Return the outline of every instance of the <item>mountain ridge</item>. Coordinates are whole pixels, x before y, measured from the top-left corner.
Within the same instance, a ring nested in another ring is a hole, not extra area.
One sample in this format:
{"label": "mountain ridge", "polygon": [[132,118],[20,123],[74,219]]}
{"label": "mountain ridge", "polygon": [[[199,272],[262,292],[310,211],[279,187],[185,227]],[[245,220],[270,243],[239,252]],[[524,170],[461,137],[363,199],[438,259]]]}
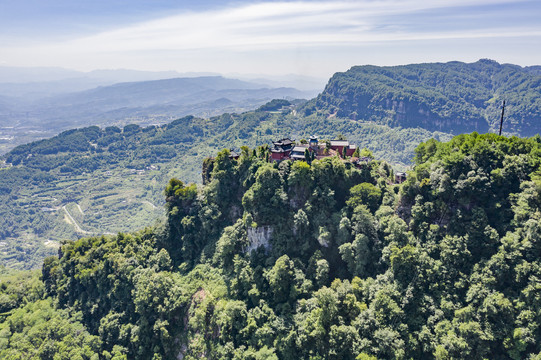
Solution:
{"label": "mountain ridge", "polygon": [[[187,115],[210,117],[226,112],[240,112],[254,109],[275,98],[301,98],[315,96],[314,92],[301,91],[291,88],[274,88],[250,82],[217,76],[182,78],[120,83],[77,92],[33,99],[24,99],[8,97],[0,97],[7,106],[0,116],[0,123],[5,127],[0,129],[0,136],[4,135],[11,140],[0,140],[0,154],[19,144],[27,143],[33,140],[53,136],[67,129],[95,125],[103,126],[114,125],[123,126],[129,123],[135,123],[143,125],[162,124]],[[230,101],[215,101],[223,98]]]}
{"label": "mountain ridge", "polygon": [[[433,138],[450,139],[448,134],[417,129],[393,129],[388,126],[312,116],[308,118],[297,115],[294,107],[286,111],[252,111],[239,114],[225,114],[207,119],[188,116],[163,125],[143,127],[132,124],[122,128],[113,126],[102,128],[96,126],[65,131],[54,137],[18,146],[0,158],[8,162],[7,168],[0,170],[0,221],[0,241],[6,242],[1,260],[13,267],[32,268],[41,262],[43,252],[54,252],[52,246],[62,239],[75,239],[86,234],[125,231],[151,225],[163,212],[162,187],[173,175],[186,182],[201,182],[201,161],[222,148],[239,148],[244,145],[256,147],[284,137],[308,138],[315,133],[323,139],[332,139],[344,134],[356,145],[372,149],[376,155],[388,160],[402,169],[409,163],[419,142]],[[66,211],[86,233],[78,233],[74,224],[66,221]]]}
{"label": "mountain ridge", "polygon": [[504,132],[532,136],[541,131],[539,124],[541,120],[541,77],[534,70],[510,64],[500,64],[492,60],[483,59],[473,63],[465,63],[456,61],[444,63],[430,63],[380,67],[371,65],[355,66],[345,72],[333,75],[323,92],[307,106],[308,111],[318,111],[331,115],[361,120],[368,120],[393,126],[416,127],[455,133],[476,131],[481,132],[495,131],[499,123],[500,105],[505,98],[507,105]]}

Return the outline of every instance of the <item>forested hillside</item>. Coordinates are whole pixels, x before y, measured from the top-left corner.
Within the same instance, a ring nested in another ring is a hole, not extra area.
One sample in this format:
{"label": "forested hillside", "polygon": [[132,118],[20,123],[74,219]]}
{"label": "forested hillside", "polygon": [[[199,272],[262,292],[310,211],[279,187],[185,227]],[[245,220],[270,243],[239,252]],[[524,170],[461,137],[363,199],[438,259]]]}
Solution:
{"label": "forested hillside", "polygon": [[202,187],[172,178],[165,189],[167,215],[163,223],[136,233],[87,238],[63,244],[59,257],[47,258],[42,269],[42,283],[30,274],[25,281],[15,281],[28,273],[3,275],[0,293],[3,321],[0,325],[0,357],[7,359],[34,358],[104,359],[456,359],[535,359],[541,356],[541,227],[541,138],[524,139],[474,134],[457,136],[448,142],[428,141],[416,148],[415,167],[404,184],[393,184],[393,171],[387,162],[371,160],[358,167],[337,157],[305,162],[269,164],[267,148],[242,148],[239,160],[231,159],[226,149],[204,162],[207,185]]}
{"label": "forested hillside", "polygon": [[488,60],[481,60],[475,63],[463,63],[459,62],[416,64],[390,67],[366,66],[356,66],[343,73],[336,73],[330,80],[325,89],[318,97],[307,104],[305,112],[310,113],[317,111],[327,114],[401,127],[419,127],[430,130],[437,130],[456,134],[474,131],[481,132],[496,131],[499,127],[502,100],[507,100],[504,132],[526,136],[533,136],[541,131],[541,77],[537,67],[523,68],[517,65],[503,64]]}
{"label": "forested hillside", "polygon": [[[60,240],[105,233],[134,230],[150,225],[163,214],[162,186],[175,175],[185,182],[200,182],[200,162],[223,147],[238,150],[243,145],[256,147],[284,137],[292,137],[298,141],[316,134],[322,139],[331,139],[341,135],[402,170],[410,166],[414,147],[430,138],[447,141],[452,133],[493,131],[498,127],[501,99],[507,100],[503,133],[529,135],[538,134],[541,117],[541,78],[537,67],[522,67],[485,60],[470,64],[456,62],[389,67],[359,66],[333,76],[322,94],[306,103],[294,102],[295,107],[280,111],[286,100],[271,102],[254,111],[237,114],[225,114],[208,118],[186,117],[161,126],[140,127],[136,125],[103,128],[91,127],[67,131],[55,137],[17,147],[0,159],[0,238],[2,249],[0,260],[5,266],[31,268],[39,265],[44,255],[54,253]],[[145,97],[145,90],[149,86],[162,103],[174,104],[170,100],[181,95],[194,96],[190,91],[168,91],[193,80],[179,79],[119,85],[90,91],[82,97],[57,99],[60,103],[51,102],[53,109],[63,101],[91,106],[108,102],[111,94],[118,96],[129,106],[139,103],[149,104]],[[217,78],[200,78],[194,82],[200,87],[219,80],[224,90],[236,81]]]}
{"label": "forested hillside", "polygon": [[188,116],[162,126],[140,127],[136,125],[103,128],[91,127],[66,131],[53,138],[19,146],[1,158],[13,166],[3,169],[0,159],[0,239],[3,245],[0,254],[0,265],[29,268],[40,266],[45,254],[54,254],[60,240],[123,231],[132,231],[151,225],[164,214],[163,188],[169,179],[175,176],[186,182],[201,182],[201,162],[224,147],[237,149],[244,145],[255,147],[286,136],[296,137],[298,141],[315,133],[323,139],[331,139],[343,133],[362,148],[368,147],[380,158],[402,167],[408,164],[418,143],[433,137],[448,139],[448,134],[430,132],[420,129],[394,129],[381,125],[353,122],[346,119],[329,119],[314,115],[307,117],[297,115],[294,109],[283,112],[263,110],[275,110],[276,102],[272,102],[257,111],[235,114],[226,114],[208,119]]}

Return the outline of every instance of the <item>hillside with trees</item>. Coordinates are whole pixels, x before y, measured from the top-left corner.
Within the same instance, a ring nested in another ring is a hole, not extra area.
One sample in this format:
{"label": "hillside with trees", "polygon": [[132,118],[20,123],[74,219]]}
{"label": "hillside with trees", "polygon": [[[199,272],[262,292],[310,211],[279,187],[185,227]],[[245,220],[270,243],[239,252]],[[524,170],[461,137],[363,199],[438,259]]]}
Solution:
{"label": "hillside with trees", "polygon": [[[94,235],[131,231],[151,225],[163,215],[162,188],[169,178],[176,176],[184,182],[201,182],[200,162],[225,147],[239,152],[241,146],[258,147],[284,137],[292,137],[299,142],[314,135],[326,140],[344,136],[361,148],[368,148],[378,158],[388,161],[395,169],[402,170],[410,167],[416,145],[431,138],[447,142],[453,134],[473,131],[494,132],[499,124],[501,99],[507,100],[503,134],[533,135],[539,132],[541,80],[538,67],[523,67],[483,60],[470,64],[457,62],[409,65],[394,67],[359,66],[333,76],[322,94],[310,101],[277,99],[261,106],[257,110],[202,118],[187,116],[163,125],[141,126],[133,124],[100,128],[95,126],[69,130],[51,138],[19,146],[0,158],[0,240],[3,250],[0,254],[1,264],[13,268],[32,268],[38,266],[46,254],[54,254],[61,240]],[[117,85],[88,91],[79,97],[62,96],[50,104],[54,109],[63,102],[89,106],[107,103],[113,95],[121,97],[127,106],[155,100],[144,100],[147,91],[164,103],[181,94],[197,97],[189,85],[194,81],[200,90],[218,80],[222,89],[243,86],[252,92],[254,85],[226,79],[210,78],[165,80]],[[218,102],[227,102],[224,98],[216,97]]]}
{"label": "hillside with trees", "polygon": [[3,245],[0,254],[0,264],[13,268],[28,268],[39,267],[45,255],[56,254],[59,241],[94,235],[132,231],[153,225],[164,213],[163,187],[171,177],[177,177],[183,181],[201,183],[201,162],[224,147],[238,150],[244,145],[254,148],[284,137],[294,137],[299,141],[316,133],[322,139],[333,139],[342,134],[347,134],[350,140],[361,148],[371,149],[377,157],[387,160],[395,166],[404,168],[409,164],[418,143],[433,138],[449,139],[449,135],[420,129],[395,129],[382,125],[354,122],[347,119],[327,119],[323,116],[299,116],[290,102],[276,100],[260,110],[236,114],[225,114],[207,119],[188,116],[161,126],[141,127],[133,124],[122,127],[90,127],[66,131],[53,138],[18,146],[0,159],[0,240]]}
{"label": "hillside with trees", "polygon": [[455,62],[418,64],[385,67],[373,66],[355,66],[343,73],[336,73],[330,80],[325,89],[318,97],[307,104],[304,111],[308,114],[319,112],[329,115],[384,124],[394,127],[416,127],[453,133],[498,131],[502,101],[506,99],[506,110],[504,132],[524,136],[533,136],[541,131],[541,75],[536,67],[522,67],[509,64],[502,64],[489,60],[480,60],[474,63]]}
{"label": "hillside with trees", "polygon": [[416,147],[415,166],[404,183],[394,184],[392,167],[385,161],[372,160],[359,166],[336,157],[306,162],[267,163],[268,148],[241,148],[239,159],[232,159],[228,149],[205,161],[206,185],[200,186],[172,178],[165,189],[166,218],[158,224],[135,233],[93,237],[63,243],[59,255],[45,259],[39,280],[36,273],[3,273],[0,294],[3,321],[0,325],[0,357],[8,359],[37,358],[104,359],[416,359],[535,359],[541,356],[541,261],[539,256],[541,249],[541,138],[526,139],[474,134],[456,136],[448,142],[428,140]]}

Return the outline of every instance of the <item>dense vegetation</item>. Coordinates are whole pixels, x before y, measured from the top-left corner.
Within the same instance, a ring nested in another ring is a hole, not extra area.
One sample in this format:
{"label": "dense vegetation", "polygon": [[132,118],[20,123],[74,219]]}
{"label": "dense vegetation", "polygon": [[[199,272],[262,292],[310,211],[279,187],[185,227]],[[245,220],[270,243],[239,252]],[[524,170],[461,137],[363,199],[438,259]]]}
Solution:
{"label": "dense vegetation", "polygon": [[[336,157],[312,162],[269,164],[267,148],[242,149],[239,160],[231,159],[227,149],[205,163],[208,184],[201,187],[172,178],[165,189],[167,216],[163,223],[136,233],[87,238],[63,244],[60,257],[47,258],[43,266],[41,287],[31,275],[35,296],[19,302],[8,302],[0,329],[0,357],[8,359],[30,358],[113,359],[370,359],[533,359],[541,356],[541,260],[539,256],[541,248],[541,138],[524,139],[474,134],[457,136],[448,142],[428,141],[417,147],[414,169],[404,184],[394,185],[392,168],[384,161],[370,161],[359,168]],[[12,284],[2,285],[1,299],[18,293]]]}
{"label": "dense vegetation", "polygon": [[392,126],[413,127],[456,133],[475,131],[481,132],[496,131],[499,127],[502,100],[506,100],[507,104],[504,131],[511,134],[530,136],[540,133],[541,107],[541,75],[532,68],[523,68],[516,65],[506,64],[502,65],[490,60],[481,60],[470,64],[460,62],[417,64],[388,67],[366,66],[356,66],[343,73],[336,73],[330,80],[324,91],[315,99],[307,104],[304,111],[309,114],[317,111],[342,117],[371,121]]}
{"label": "dense vegetation", "polygon": [[[54,254],[59,241],[92,235],[139,229],[151,225],[163,215],[163,186],[174,175],[186,182],[201,182],[201,161],[222,148],[238,148],[243,145],[255,147],[286,136],[301,138],[316,134],[323,138],[333,138],[340,133],[345,134],[360,146],[372,149],[377,156],[403,167],[410,162],[416,144],[432,137],[449,138],[447,134],[430,132],[420,129],[394,129],[384,126],[315,116],[305,117],[295,115],[294,111],[270,112],[262,110],[240,114],[226,114],[208,119],[186,117],[162,126],[140,127],[136,125],[128,125],[122,128],[112,126],[104,128],[91,127],[66,131],[55,137],[17,147],[3,157],[12,167],[0,169],[0,241],[3,241],[0,263],[10,267],[31,268],[40,265],[45,254]],[[290,102],[279,100],[268,103],[266,108],[279,110]]]}
{"label": "dense vegetation", "polygon": [[[223,148],[239,149],[243,145],[255,147],[286,136],[300,140],[314,134],[323,139],[330,139],[343,134],[362,148],[367,147],[379,158],[388,161],[397,169],[403,170],[409,167],[417,144],[431,138],[447,142],[451,133],[495,131],[499,124],[501,99],[507,100],[504,133],[532,136],[540,131],[538,124],[541,119],[541,76],[536,66],[527,68],[486,60],[470,64],[456,62],[389,67],[359,66],[333,76],[322,94],[304,104],[300,101],[274,100],[253,111],[240,114],[225,114],[206,119],[189,116],[161,126],[90,127],[66,131],[55,137],[17,147],[0,159],[0,264],[10,267],[29,268],[39,265],[45,254],[54,254],[60,240],[99,234],[110,234],[142,228],[153,224],[163,213],[162,187],[173,175],[185,182],[201,182],[200,164],[204,158]],[[122,101],[140,103],[145,96],[144,86],[153,84],[151,93],[165,96],[162,102],[178,95],[165,94],[174,81],[129,84],[97,90],[78,100],[77,104],[109,101],[111,94],[119,95]],[[136,100],[118,89],[138,89]],[[183,87],[181,93],[198,98],[198,93]],[[176,112],[172,107],[167,116]],[[217,102],[229,102],[218,97]],[[88,117],[95,113],[85,111]],[[113,114],[107,113],[108,122]]]}

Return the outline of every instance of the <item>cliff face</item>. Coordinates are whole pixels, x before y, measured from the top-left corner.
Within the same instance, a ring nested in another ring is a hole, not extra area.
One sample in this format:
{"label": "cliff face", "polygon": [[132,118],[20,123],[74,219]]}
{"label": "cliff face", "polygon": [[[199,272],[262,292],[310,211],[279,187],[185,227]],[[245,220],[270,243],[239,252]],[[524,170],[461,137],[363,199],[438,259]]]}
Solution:
{"label": "cliff face", "polygon": [[268,250],[270,246],[270,241],[272,237],[273,229],[271,226],[263,226],[255,228],[250,227],[247,229],[247,233],[249,244],[246,248],[244,252],[248,253],[261,247]]}
{"label": "cliff face", "polygon": [[357,66],[343,73],[337,73],[330,80],[324,91],[315,100],[315,109],[320,112],[356,120],[372,121],[392,126],[411,127],[421,127],[432,131],[437,130],[454,133],[477,131],[484,132],[497,129],[499,125],[500,104],[504,98],[507,102],[505,131],[526,135],[533,135],[541,130],[539,123],[541,119],[541,76],[530,69],[512,65],[503,65],[487,60],[482,60],[476,63],[468,64],[455,62],[443,64],[421,64],[391,67]]}
{"label": "cliff face", "polygon": [[370,94],[355,94],[350,97],[340,95],[341,88],[335,88],[329,90],[328,94],[335,98],[331,103],[334,108],[330,111],[338,116],[350,118],[356,120],[364,120],[373,121],[377,123],[393,126],[410,127],[419,127],[434,131],[440,131],[453,133],[470,132],[474,131],[481,132],[486,132],[490,129],[487,121],[482,115],[482,109],[471,108],[469,114],[465,114],[461,116],[442,116],[437,113],[429,106],[420,101],[391,98],[379,99],[375,96]]}
{"label": "cliff face", "polygon": [[428,107],[418,103],[410,101],[386,99],[382,107],[386,111],[391,111],[394,115],[394,119],[395,123],[404,127],[415,127],[419,126],[431,130],[436,130],[448,132],[472,132],[470,131],[484,132],[488,131],[488,124],[486,120],[479,115],[476,116],[477,111],[469,117],[445,117],[439,116],[432,111]]}

